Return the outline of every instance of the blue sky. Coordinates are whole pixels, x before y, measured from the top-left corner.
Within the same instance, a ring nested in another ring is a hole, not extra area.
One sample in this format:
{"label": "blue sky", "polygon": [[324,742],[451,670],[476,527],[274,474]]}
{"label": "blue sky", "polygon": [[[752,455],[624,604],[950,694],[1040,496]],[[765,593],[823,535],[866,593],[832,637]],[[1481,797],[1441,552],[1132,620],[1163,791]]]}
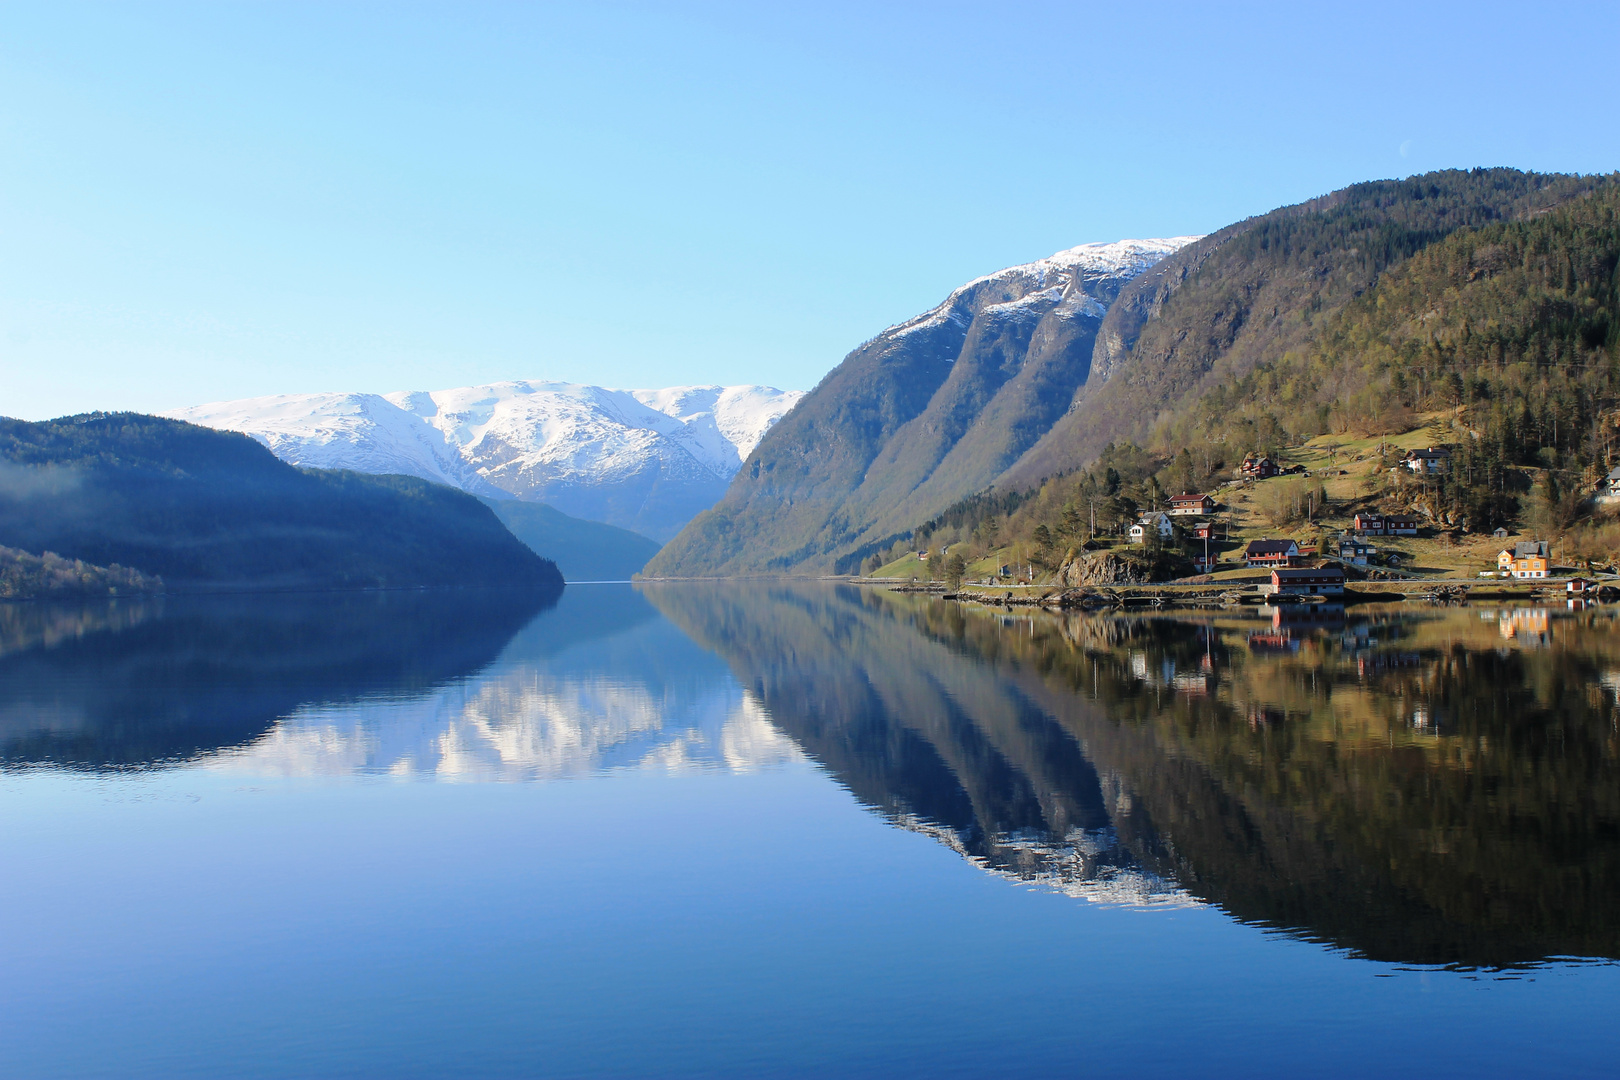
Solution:
{"label": "blue sky", "polygon": [[1615,56],[1620,50],[1620,5],[937,5],[333,4],[14,4],[0,7],[0,414],[36,418],[99,408],[157,410],[216,399],[286,392],[438,388],[511,378],[554,378],[621,386],[751,382],[808,388],[865,337],[938,302],[957,282],[1086,241],[1201,232],[1360,180],[1480,164],[1590,173],[1620,169]]}

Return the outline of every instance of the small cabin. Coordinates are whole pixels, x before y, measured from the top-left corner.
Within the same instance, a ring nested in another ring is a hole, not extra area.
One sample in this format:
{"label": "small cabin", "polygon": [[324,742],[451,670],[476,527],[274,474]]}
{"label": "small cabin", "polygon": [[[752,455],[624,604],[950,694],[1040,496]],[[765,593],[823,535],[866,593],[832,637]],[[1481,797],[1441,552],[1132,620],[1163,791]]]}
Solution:
{"label": "small cabin", "polygon": [[1253,479],[1263,479],[1277,476],[1280,471],[1279,466],[1268,456],[1262,455],[1258,456],[1250,455],[1244,459],[1240,467],[1241,475],[1246,478]]}
{"label": "small cabin", "polygon": [[1211,521],[1202,521],[1195,524],[1192,528],[1193,535],[1198,539],[1203,540],[1212,540],[1216,538],[1217,527],[1215,522]]}
{"label": "small cabin", "polygon": [[1371,555],[1376,553],[1376,548],[1358,539],[1348,538],[1338,542],[1338,557],[1342,562],[1361,567],[1367,566]]}
{"label": "small cabin", "polygon": [[1566,584],[1566,594],[1572,597],[1584,597],[1590,594],[1595,594],[1598,584],[1593,580],[1577,577],[1569,580]]}
{"label": "small cabin", "polygon": [[1445,447],[1429,447],[1422,449],[1409,451],[1402,459],[1401,463],[1411,471],[1418,474],[1436,474],[1445,472],[1449,466],[1450,450]]}

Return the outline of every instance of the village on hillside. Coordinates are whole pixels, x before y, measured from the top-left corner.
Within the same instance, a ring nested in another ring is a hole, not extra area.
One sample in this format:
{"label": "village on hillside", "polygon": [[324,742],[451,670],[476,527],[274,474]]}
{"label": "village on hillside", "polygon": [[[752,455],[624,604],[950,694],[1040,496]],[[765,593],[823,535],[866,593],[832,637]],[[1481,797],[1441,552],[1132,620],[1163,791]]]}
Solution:
{"label": "village on hillside", "polygon": [[[1426,581],[1570,586],[1576,595],[1615,575],[1615,568],[1552,530],[1517,528],[1472,529],[1469,523],[1425,512],[1424,489],[1452,467],[1452,451],[1438,422],[1395,435],[1361,438],[1325,434],[1274,455],[1248,454],[1226,479],[1202,491],[1178,492],[1111,534],[1089,534],[1061,566],[1040,566],[1026,542],[984,549],[966,541],[908,553],[870,572],[870,579],[980,588],[1056,587],[1091,584],[1130,585],[1130,580],[1086,581],[1072,570],[1083,562],[1106,563],[1105,552],[1129,559],[1176,557],[1184,573],[1151,580],[1155,583],[1258,585],[1262,593],[1334,596],[1353,583],[1387,583],[1368,587],[1406,589]],[[1588,494],[1595,511],[1620,506],[1620,468],[1615,469]]]}

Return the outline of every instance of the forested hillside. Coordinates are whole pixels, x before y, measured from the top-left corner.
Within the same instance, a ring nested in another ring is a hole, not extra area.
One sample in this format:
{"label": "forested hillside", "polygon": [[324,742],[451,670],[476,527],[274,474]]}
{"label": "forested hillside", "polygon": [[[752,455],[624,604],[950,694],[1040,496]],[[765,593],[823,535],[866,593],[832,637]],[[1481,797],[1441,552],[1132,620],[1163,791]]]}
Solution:
{"label": "forested hillside", "polygon": [[65,559],[51,552],[37,555],[0,545],[0,600],[58,599],[102,597],[162,592],[162,580],[121,566],[101,567],[73,559]]}
{"label": "forested hillside", "polygon": [[1089,464],[1108,443],[1124,439],[1145,442],[1165,419],[1185,412],[1211,391],[1252,371],[1257,365],[1309,347],[1335,313],[1369,289],[1385,271],[1455,231],[1528,218],[1613,182],[1613,178],[1556,176],[1494,169],[1432,173],[1399,181],[1372,181],[1234,225],[1172,256],[1131,284],[1111,309],[1099,333],[1092,377],[1076,396],[1072,407],[1028,454],[996,481],[1000,488],[1024,488],[1049,475]]}
{"label": "forested hillside", "polygon": [[1558,536],[1592,513],[1588,500],[1620,453],[1620,187],[1609,184],[1549,212],[1524,220],[1456,231],[1388,272],[1366,293],[1323,320],[1301,347],[1258,362],[1242,376],[1213,384],[1160,419],[1142,442],[1109,444],[1089,468],[1046,480],[1031,490],[972,496],[920,526],[901,547],[972,539],[976,550],[1023,542],[1037,564],[1054,564],[1093,531],[1115,533],[1141,510],[1164,507],[1169,493],[1203,489],[1226,478],[1248,452],[1285,458],[1289,448],[1326,433],[1345,438],[1388,435],[1421,427],[1425,438],[1454,448],[1450,469],[1403,493],[1374,486],[1365,493],[1395,507],[1413,499],[1430,519],[1478,532],[1509,525]]}
{"label": "forested hillside", "polygon": [[335,589],[436,586],[562,587],[556,566],[527,549],[473,496],[419,479],[294,468],[247,436],[155,417],[128,413],[86,415],[39,423],[0,419],[0,544],[35,553],[48,552],[97,565],[119,565],[162,578],[167,589]]}
{"label": "forested hillside", "polygon": [[[1028,447],[990,476],[936,469],[915,483],[883,463],[933,455],[928,447],[949,416],[906,428],[904,402],[933,393],[925,357],[906,354],[916,372],[858,350],[764,439],[716,511],[699,518],[648,569],[655,574],[854,570],[967,497],[989,490],[1002,507],[1058,476],[1074,480],[1111,446],[1140,448],[1139,482],[1155,481],[1193,487],[1246,454],[1325,430],[1392,431],[1465,379],[1468,424],[1486,425],[1496,443],[1500,461],[1558,455],[1554,486],[1593,466],[1596,456],[1573,460],[1575,424],[1592,428],[1593,414],[1570,405],[1608,378],[1590,369],[1594,349],[1612,358],[1612,268],[1603,237],[1617,178],[1545,175],[1485,168],[1367,183],[1236,224],[1176,251],[1121,286],[1090,337],[1084,375],[1031,396],[1041,404],[1021,417]],[[1493,494],[1467,494],[1476,524],[1516,513],[1509,478],[1497,471]],[[831,460],[858,476],[852,486],[817,482]],[[1448,323],[1432,312],[1464,284],[1469,298],[1443,305]],[[879,474],[887,479],[877,500],[864,495]],[[1540,290],[1508,306],[1515,288]],[[863,432],[873,448],[852,453]],[[1019,357],[1003,361],[1017,378]]]}

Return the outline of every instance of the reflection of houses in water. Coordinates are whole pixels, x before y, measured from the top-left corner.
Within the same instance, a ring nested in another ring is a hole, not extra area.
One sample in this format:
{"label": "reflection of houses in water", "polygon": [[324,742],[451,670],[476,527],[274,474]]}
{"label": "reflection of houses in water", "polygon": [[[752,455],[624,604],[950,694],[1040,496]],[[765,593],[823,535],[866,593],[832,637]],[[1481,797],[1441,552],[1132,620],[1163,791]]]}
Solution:
{"label": "reflection of houses in water", "polygon": [[1194,673],[1178,673],[1172,679],[1172,687],[1178,691],[1199,696],[1207,694],[1209,687],[1209,676],[1201,671]]}
{"label": "reflection of houses in water", "polygon": [[1250,702],[1245,708],[1245,716],[1249,727],[1253,730],[1276,725],[1282,723],[1286,718],[1286,712],[1280,708],[1262,705]]}
{"label": "reflection of houses in water", "polygon": [[1549,644],[1551,640],[1549,614],[1546,608],[1530,608],[1526,609],[1504,609],[1498,615],[1498,627],[1500,635],[1503,639],[1513,640],[1526,647],[1536,647]]}
{"label": "reflection of houses in water", "polygon": [[1214,662],[1210,654],[1206,653],[1199,658],[1199,670],[1181,671],[1175,657],[1167,655],[1160,657],[1155,663],[1144,650],[1133,650],[1128,654],[1132,677],[1150,687],[1168,687],[1178,692],[1201,696],[1209,693],[1213,680]]}
{"label": "reflection of houses in water", "polygon": [[1345,610],[1342,603],[1264,605],[1269,608],[1273,627],[1288,626],[1302,628],[1335,626],[1344,622]]}
{"label": "reflection of houses in water", "polygon": [[1420,654],[1413,652],[1399,653],[1365,653],[1357,656],[1356,660],[1358,676],[1363,680],[1386,671],[1405,668],[1416,668],[1422,666],[1424,660]]}
{"label": "reflection of houses in water", "polygon": [[1248,634],[1247,643],[1250,650],[1256,652],[1297,652],[1300,646],[1299,640],[1295,639],[1289,629],[1274,629],[1270,631],[1252,631]]}
{"label": "reflection of houses in water", "polygon": [[1599,677],[1599,685],[1610,693],[1611,698],[1616,705],[1620,705],[1620,670],[1611,669],[1602,673]]}
{"label": "reflection of houses in water", "polygon": [[1338,603],[1317,603],[1313,604],[1293,604],[1261,605],[1260,613],[1268,616],[1272,627],[1271,631],[1251,631],[1247,638],[1250,649],[1257,652],[1297,652],[1313,630],[1335,627],[1343,624],[1345,615],[1343,605]]}
{"label": "reflection of houses in water", "polygon": [[1435,736],[1440,735],[1441,721],[1441,715],[1427,703],[1421,703],[1414,707],[1409,719],[1409,724],[1413,731],[1420,734]]}

